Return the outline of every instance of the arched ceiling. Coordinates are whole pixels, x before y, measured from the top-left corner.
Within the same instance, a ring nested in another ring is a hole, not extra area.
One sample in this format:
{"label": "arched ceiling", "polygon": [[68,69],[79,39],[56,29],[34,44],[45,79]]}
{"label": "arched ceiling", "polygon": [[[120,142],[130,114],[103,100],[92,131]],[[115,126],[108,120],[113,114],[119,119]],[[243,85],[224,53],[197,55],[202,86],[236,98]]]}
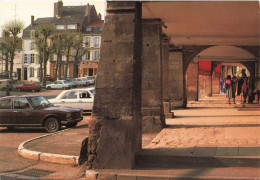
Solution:
{"label": "arched ceiling", "polygon": [[242,62],[251,61],[256,61],[255,57],[252,54],[245,50],[244,49],[232,46],[214,46],[209,48],[208,48],[199,53],[197,56],[199,60],[207,60],[218,61],[235,62],[233,61],[239,62],[244,61]]}
{"label": "arched ceiling", "polygon": [[168,28],[163,28],[164,33],[171,38],[171,42],[175,45],[229,45],[252,46],[259,46],[259,1],[192,1],[171,1],[157,2],[142,2],[142,19],[151,19],[160,18]]}

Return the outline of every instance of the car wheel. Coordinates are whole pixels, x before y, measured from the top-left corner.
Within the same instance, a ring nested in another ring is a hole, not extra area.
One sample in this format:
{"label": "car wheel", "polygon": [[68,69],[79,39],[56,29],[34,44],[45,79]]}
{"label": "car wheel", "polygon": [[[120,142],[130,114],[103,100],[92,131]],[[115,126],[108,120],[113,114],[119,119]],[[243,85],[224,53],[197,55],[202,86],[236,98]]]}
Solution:
{"label": "car wheel", "polygon": [[74,122],[74,123],[66,125],[67,128],[72,128],[77,126],[77,122]]}
{"label": "car wheel", "polygon": [[61,126],[59,121],[55,118],[52,117],[52,118],[47,119],[46,124],[45,122],[45,127],[48,132],[51,133],[55,132],[59,130],[60,130]]}
{"label": "car wheel", "polygon": [[36,92],[34,89],[32,91],[33,93]]}
{"label": "car wheel", "polygon": [[49,86],[48,85],[47,90],[51,90],[51,87]]}

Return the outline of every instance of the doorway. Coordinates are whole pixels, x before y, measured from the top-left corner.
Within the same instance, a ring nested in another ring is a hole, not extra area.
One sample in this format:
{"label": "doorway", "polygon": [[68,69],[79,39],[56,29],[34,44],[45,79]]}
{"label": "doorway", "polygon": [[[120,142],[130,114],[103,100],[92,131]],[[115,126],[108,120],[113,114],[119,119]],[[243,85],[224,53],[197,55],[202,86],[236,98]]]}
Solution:
{"label": "doorway", "polygon": [[27,67],[24,67],[24,73],[23,74],[24,78],[22,79],[27,80]]}

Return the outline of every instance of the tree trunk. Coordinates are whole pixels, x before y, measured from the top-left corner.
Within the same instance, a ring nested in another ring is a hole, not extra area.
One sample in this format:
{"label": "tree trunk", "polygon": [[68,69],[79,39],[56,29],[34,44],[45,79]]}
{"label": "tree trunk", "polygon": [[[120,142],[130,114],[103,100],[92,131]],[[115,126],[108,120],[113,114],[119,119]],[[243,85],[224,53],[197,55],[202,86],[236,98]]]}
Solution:
{"label": "tree trunk", "polygon": [[64,76],[67,77],[68,76],[67,72],[68,72],[69,61],[70,49],[72,47],[68,47],[67,49],[66,62]]}
{"label": "tree trunk", "polygon": [[40,82],[43,82],[43,72],[42,69],[43,65],[42,61],[43,63],[42,59],[42,55],[40,54],[39,58],[40,56],[39,64],[40,62]]}
{"label": "tree trunk", "polygon": [[59,58],[57,56],[57,60],[55,65],[54,76],[54,80],[56,81],[57,80],[58,68],[59,67],[58,64]]}
{"label": "tree trunk", "polygon": [[78,73],[77,75],[78,71],[77,73],[76,70],[78,66],[78,49],[75,56],[75,62],[73,68],[73,76],[74,78],[78,77]]}
{"label": "tree trunk", "polygon": [[59,59],[59,72],[58,70],[59,74],[58,75],[59,79],[61,79],[61,75],[62,61],[62,56],[60,56]]}
{"label": "tree trunk", "polygon": [[13,75],[12,77],[13,71],[13,62],[15,53],[13,52],[11,52],[10,66],[10,70],[9,77],[12,81],[13,79]]}
{"label": "tree trunk", "polygon": [[[8,63],[9,57],[7,52],[5,55],[6,59],[5,57],[5,72],[6,74],[9,70],[8,68],[9,66],[9,61]],[[9,77],[9,74],[8,75]]]}

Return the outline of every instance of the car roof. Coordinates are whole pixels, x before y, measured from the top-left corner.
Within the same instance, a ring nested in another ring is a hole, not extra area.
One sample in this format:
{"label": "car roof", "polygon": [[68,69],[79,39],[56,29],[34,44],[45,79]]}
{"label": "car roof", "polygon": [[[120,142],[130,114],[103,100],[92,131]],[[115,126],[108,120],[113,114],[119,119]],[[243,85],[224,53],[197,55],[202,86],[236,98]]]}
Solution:
{"label": "car roof", "polygon": [[71,91],[84,90],[92,90],[96,88],[93,87],[89,88],[85,88],[75,89],[65,90],[61,92],[65,92],[66,90],[66,92]]}
{"label": "car roof", "polygon": [[[23,95],[19,96],[8,96],[0,97],[0,99],[6,99],[15,98],[19,98],[24,97],[22,98],[27,97],[40,97],[40,95]],[[42,96],[41,95],[41,97],[42,97]]]}

